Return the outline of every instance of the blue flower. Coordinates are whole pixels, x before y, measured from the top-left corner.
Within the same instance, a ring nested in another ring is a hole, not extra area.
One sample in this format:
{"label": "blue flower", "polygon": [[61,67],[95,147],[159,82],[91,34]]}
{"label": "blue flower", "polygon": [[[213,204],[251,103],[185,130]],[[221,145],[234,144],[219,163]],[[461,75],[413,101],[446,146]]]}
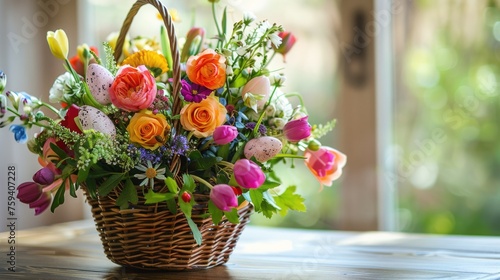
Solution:
{"label": "blue flower", "polygon": [[26,143],[28,139],[25,127],[20,125],[11,125],[9,129],[10,131],[14,133],[14,136],[15,140],[19,143]]}

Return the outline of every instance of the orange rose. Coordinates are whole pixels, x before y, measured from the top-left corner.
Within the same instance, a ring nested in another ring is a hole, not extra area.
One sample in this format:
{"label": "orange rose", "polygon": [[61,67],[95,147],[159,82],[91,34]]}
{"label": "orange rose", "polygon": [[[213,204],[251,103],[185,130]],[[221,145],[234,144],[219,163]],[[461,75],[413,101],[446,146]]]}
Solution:
{"label": "orange rose", "polygon": [[134,115],[131,120],[128,126],[127,125],[127,130],[130,135],[130,141],[138,144],[147,149],[153,150],[161,146],[165,141],[161,141],[170,130],[170,126],[167,122],[165,116],[161,114],[154,114],[148,110],[142,110]]}
{"label": "orange rose", "polygon": [[223,86],[225,82],[226,78],[226,67],[225,63],[226,61],[225,57],[220,55],[211,49],[207,49],[199,54],[195,56],[191,56],[188,60],[186,64],[186,72],[190,81],[196,84],[201,85],[209,89],[215,90]]}
{"label": "orange rose", "polygon": [[227,111],[225,107],[219,102],[217,98],[211,95],[199,103],[189,103],[183,107],[180,113],[180,121],[184,129],[188,131],[193,131],[193,135],[198,138],[204,138],[212,135],[215,129],[224,123]]}

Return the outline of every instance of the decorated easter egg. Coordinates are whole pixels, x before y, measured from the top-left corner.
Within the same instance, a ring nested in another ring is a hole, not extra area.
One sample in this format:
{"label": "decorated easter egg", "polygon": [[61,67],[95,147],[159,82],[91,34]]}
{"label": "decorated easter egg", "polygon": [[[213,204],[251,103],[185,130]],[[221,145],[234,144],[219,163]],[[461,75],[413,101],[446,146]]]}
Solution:
{"label": "decorated easter egg", "polygon": [[253,157],[260,162],[264,162],[272,158],[280,152],[282,148],[282,142],[278,139],[274,137],[266,136],[262,136],[264,137],[254,138],[247,142],[244,149],[244,154],[247,159]]}
{"label": "decorated easter egg", "polygon": [[109,135],[112,137],[116,137],[116,129],[113,123],[109,117],[101,111],[91,106],[85,105],[80,107],[78,115],[83,131],[92,129]]}
{"label": "decorated easter egg", "polygon": [[86,75],[86,81],[89,87],[91,93],[95,100],[101,104],[106,105],[111,103],[111,99],[110,99],[108,90],[111,86],[114,80],[114,78],[110,71],[104,67],[98,64],[89,64]]}

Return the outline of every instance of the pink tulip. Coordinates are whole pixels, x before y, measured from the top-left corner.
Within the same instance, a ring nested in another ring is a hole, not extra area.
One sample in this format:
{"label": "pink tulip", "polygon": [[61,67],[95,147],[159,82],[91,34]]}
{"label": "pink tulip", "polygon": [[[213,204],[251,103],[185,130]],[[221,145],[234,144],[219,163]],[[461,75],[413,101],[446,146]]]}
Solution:
{"label": "pink tulip", "polygon": [[302,118],[290,121],[284,126],[284,130],[283,131],[285,136],[288,141],[293,142],[297,142],[301,140],[305,139],[309,137],[311,133],[311,127],[307,120],[308,120],[308,116]]}
{"label": "pink tulip", "polygon": [[[270,96],[271,91],[270,82],[269,78],[265,76],[259,76],[250,80],[243,88],[241,93],[243,98],[249,93],[255,96],[258,96],[258,100],[245,101],[246,107],[253,107],[247,105],[256,105],[257,109],[262,109],[268,100]],[[246,104],[250,102],[252,104]]]}
{"label": "pink tulip", "polygon": [[37,200],[29,204],[29,207],[35,209],[35,215],[38,215],[45,211],[50,205],[52,200],[51,194],[49,193],[43,193]]}
{"label": "pink tulip", "polygon": [[34,182],[27,182],[20,184],[17,189],[18,191],[17,198],[23,203],[29,204],[34,202],[40,198],[42,194],[42,186]]}
{"label": "pink tulip", "polygon": [[278,53],[282,54],[283,56],[284,61],[285,61],[285,57],[287,53],[291,50],[296,41],[296,38],[291,32],[283,31],[278,34],[278,36],[282,38],[282,42],[280,46],[274,50]]}
{"label": "pink tulip", "polygon": [[230,211],[232,207],[233,208],[238,206],[238,201],[236,196],[231,186],[224,184],[219,184],[214,186],[210,194],[210,198],[217,208],[218,208],[224,211]]}
{"label": "pink tulip", "polygon": [[315,151],[308,149],[304,152],[305,162],[306,165],[319,182],[323,185],[330,186],[334,180],[338,179],[342,173],[342,169],[346,163],[346,155],[330,147],[324,146]]}
{"label": "pink tulip", "polygon": [[239,159],[234,165],[233,169],[236,181],[240,186],[245,188],[254,189],[260,187],[264,182],[266,178],[265,174],[263,172],[259,166],[255,163],[247,159]]}
{"label": "pink tulip", "polygon": [[229,125],[223,125],[218,127],[214,130],[213,137],[214,143],[218,145],[224,145],[229,143],[237,137],[238,133],[237,128],[233,126]]}
{"label": "pink tulip", "polygon": [[33,181],[34,181],[39,184],[43,185],[47,185],[52,183],[54,180],[54,173],[51,169],[50,167],[45,167],[37,171],[33,176]]}

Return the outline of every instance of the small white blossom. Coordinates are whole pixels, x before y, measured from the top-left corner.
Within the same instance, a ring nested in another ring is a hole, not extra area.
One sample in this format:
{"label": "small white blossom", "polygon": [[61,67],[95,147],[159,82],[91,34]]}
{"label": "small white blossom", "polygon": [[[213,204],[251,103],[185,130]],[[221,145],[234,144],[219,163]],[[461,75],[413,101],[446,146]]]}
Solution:
{"label": "small white blossom", "polygon": [[243,22],[245,25],[249,25],[251,23],[256,20],[256,17],[253,13],[249,12],[244,12],[243,18]]}

